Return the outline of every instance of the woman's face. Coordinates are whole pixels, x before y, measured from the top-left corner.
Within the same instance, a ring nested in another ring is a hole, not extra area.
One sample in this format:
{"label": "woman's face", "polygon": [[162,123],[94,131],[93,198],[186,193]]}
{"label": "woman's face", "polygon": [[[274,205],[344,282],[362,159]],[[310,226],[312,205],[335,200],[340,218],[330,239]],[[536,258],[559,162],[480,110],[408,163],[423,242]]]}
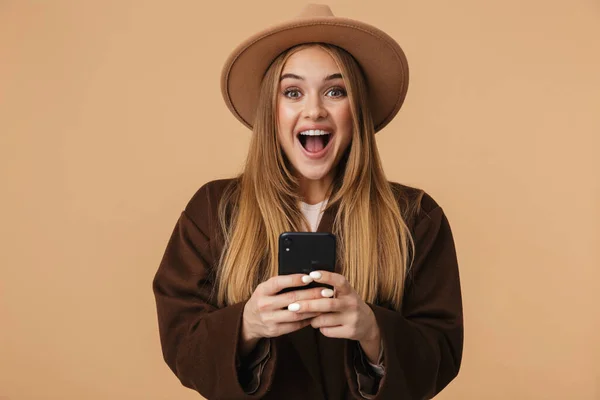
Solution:
{"label": "woman's face", "polygon": [[317,47],[310,47],[294,53],[284,65],[280,79],[277,105],[279,141],[298,178],[313,180],[332,179],[337,165],[350,143],[352,136],[352,115],[345,85],[340,71],[332,57],[325,51]]}

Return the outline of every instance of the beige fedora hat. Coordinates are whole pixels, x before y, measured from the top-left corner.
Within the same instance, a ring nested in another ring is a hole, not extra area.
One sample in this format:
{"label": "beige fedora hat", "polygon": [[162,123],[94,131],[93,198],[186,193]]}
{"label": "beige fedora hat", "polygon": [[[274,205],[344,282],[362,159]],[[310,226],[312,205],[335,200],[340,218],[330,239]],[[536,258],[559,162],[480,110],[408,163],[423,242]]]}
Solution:
{"label": "beige fedora hat", "polygon": [[398,112],[405,98],[408,86],[408,64],[404,53],[398,43],[384,32],[375,27],[359,21],[335,16],[327,5],[308,4],[296,18],[270,27],[249,37],[234,50],[226,61],[222,71],[221,82],[222,94],[227,105],[236,118],[248,128],[252,129],[261,82],[266,71],[274,59],[284,51],[296,45],[307,43],[326,43],[340,47],[351,53],[364,71],[369,89],[369,99],[376,133],[390,122]]}

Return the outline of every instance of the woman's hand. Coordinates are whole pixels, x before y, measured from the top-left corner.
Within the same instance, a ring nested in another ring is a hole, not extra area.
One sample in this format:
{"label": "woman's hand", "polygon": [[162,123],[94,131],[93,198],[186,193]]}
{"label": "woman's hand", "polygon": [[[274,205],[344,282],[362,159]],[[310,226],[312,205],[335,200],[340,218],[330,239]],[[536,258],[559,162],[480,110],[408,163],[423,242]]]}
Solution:
{"label": "woman's hand", "polygon": [[300,300],[290,305],[290,309],[301,315],[311,315],[320,314],[312,319],[310,323],[314,328],[319,328],[323,335],[334,338],[344,338],[359,341],[364,352],[372,363],[377,363],[381,344],[380,331],[372,309],[359,297],[344,276],[339,274],[325,271],[313,271],[310,275],[315,281],[333,286],[335,291],[335,298],[331,298],[334,293],[329,289],[324,289],[320,299],[312,299]]}
{"label": "woman's hand", "polygon": [[305,286],[314,280],[310,276],[301,274],[275,276],[258,285],[251,297],[246,304],[244,309],[240,348],[242,355],[248,354],[255,346],[260,338],[277,337],[300,329],[310,324],[312,318],[320,314],[319,312],[296,313],[288,310],[288,306],[295,302],[321,298],[321,288],[316,288],[296,290],[281,294],[276,294],[285,288]]}

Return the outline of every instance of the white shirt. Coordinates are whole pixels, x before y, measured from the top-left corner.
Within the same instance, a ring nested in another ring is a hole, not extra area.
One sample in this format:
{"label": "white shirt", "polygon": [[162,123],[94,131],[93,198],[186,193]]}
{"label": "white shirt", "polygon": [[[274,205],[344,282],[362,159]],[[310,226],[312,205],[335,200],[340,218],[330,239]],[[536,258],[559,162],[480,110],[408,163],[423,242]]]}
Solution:
{"label": "white shirt", "polygon": [[326,207],[327,199],[319,203],[313,205],[302,202],[300,203],[300,207],[303,214],[309,223],[309,230],[314,233],[317,229],[323,214],[323,209]]}

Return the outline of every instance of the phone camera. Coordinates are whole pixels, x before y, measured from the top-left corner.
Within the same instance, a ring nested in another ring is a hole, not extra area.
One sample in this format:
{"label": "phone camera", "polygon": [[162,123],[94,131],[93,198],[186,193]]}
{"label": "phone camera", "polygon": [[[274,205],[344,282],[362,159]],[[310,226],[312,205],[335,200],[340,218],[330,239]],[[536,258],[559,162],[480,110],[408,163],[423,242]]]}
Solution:
{"label": "phone camera", "polygon": [[284,238],[284,244],[286,247],[290,247],[292,243],[292,239],[288,237]]}

